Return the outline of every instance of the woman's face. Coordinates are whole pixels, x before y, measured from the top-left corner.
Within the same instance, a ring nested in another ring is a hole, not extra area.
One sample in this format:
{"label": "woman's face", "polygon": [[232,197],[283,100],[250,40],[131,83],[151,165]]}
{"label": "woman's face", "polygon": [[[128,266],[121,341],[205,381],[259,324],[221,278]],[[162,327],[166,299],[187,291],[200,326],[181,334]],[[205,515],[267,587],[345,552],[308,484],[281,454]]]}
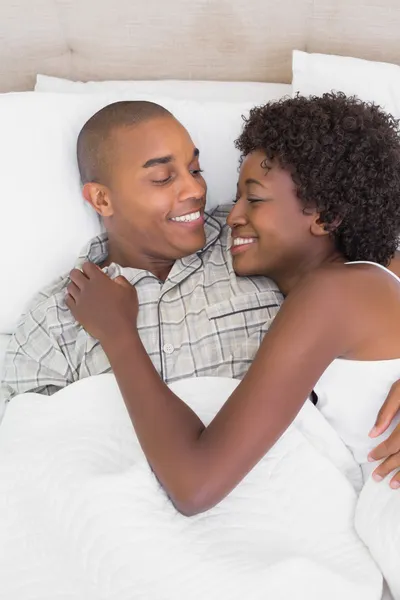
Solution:
{"label": "woman's face", "polygon": [[272,278],[283,270],[296,269],[296,264],[300,265],[310,251],[313,238],[311,227],[316,218],[314,211],[304,211],[301,203],[296,194],[296,189],[290,173],[275,162],[269,162],[261,151],[255,151],[247,156],[243,162],[240,173],[236,203],[228,218],[228,223],[232,230],[232,245],[231,250],[234,269],[238,275],[246,276],[257,275],[266,275]]}

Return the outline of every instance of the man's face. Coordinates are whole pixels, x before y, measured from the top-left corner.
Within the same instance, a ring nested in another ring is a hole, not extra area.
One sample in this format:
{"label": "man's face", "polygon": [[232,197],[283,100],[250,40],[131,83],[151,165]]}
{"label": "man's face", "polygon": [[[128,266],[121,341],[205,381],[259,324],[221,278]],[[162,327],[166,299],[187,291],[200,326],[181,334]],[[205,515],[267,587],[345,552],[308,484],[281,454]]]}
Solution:
{"label": "man's face", "polygon": [[185,128],[171,116],[153,119],[135,126],[116,129],[112,134],[106,167],[107,175],[106,186],[102,186],[107,202],[106,208],[95,207],[103,218],[107,231],[124,244],[133,244],[141,254],[156,260],[176,260],[200,250],[205,245],[204,220],[204,211],[206,199],[206,184],[202,176],[199,163],[199,154]]}

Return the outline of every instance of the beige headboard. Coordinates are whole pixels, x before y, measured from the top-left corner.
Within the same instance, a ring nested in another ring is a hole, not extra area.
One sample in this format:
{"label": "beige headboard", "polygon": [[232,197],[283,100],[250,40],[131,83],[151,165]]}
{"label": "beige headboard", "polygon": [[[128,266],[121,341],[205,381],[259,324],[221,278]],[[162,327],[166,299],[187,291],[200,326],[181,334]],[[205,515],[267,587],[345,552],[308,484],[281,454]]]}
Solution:
{"label": "beige headboard", "polygon": [[0,91],[33,89],[35,74],[40,73],[82,80],[115,79],[153,79],[162,78],[291,82],[291,52],[294,48],[315,52],[349,55],[400,64],[400,0],[0,0]]}

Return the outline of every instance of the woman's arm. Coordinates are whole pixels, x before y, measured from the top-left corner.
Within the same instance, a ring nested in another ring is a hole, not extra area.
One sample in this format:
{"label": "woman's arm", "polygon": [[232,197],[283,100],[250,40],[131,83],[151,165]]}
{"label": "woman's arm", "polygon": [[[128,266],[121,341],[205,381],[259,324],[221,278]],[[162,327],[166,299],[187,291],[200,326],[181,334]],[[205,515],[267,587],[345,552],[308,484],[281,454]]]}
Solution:
{"label": "woman's arm", "polygon": [[[78,275],[80,292],[74,289],[70,304],[72,312],[85,328],[99,339],[109,359],[143,450],[153,470],[178,510],[189,515],[209,509],[225,497],[260,460],[291,423],[322,373],[334,358],[346,352],[349,335],[343,303],[338,298],[338,286],[332,277],[312,278],[288,297],[265,338],[247,375],[207,428],[187,405],[174,394],[160,379],[148,356],[132,323],[132,302],[136,293],[129,284],[120,285],[111,281],[99,270],[86,269],[86,282]],[[103,325],[106,315],[109,323]]]}

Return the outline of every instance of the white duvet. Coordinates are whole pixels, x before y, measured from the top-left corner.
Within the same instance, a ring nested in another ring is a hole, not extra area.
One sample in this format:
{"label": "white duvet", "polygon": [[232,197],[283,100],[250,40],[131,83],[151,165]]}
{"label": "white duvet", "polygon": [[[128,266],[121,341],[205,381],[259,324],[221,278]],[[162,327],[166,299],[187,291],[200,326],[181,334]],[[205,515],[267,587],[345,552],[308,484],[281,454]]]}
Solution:
{"label": "white duvet", "polygon": [[[115,381],[110,374],[80,381],[50,398],[32,394],[16,397],[9,406],[0,429],[0,598],[6,600],[380,600],[382,593],[382,568],[396,595],[400,599],[399,526],[400,496],[392,491],[379,493],[381,484],[364,489],[357,509],[360,474],[349,453],[315,407],[308,401],[290,429],[229,497],[211,511],[189,519],[176,512],[150,470],[137,441]],[[183,381],[171,387],[208,423],[237,384],[234,380],[208,378]],[[379,562],[380,569],[353,528],[356,509],[358,530]],[[389,543],[394,549],[388,559],[383,549]]]}

